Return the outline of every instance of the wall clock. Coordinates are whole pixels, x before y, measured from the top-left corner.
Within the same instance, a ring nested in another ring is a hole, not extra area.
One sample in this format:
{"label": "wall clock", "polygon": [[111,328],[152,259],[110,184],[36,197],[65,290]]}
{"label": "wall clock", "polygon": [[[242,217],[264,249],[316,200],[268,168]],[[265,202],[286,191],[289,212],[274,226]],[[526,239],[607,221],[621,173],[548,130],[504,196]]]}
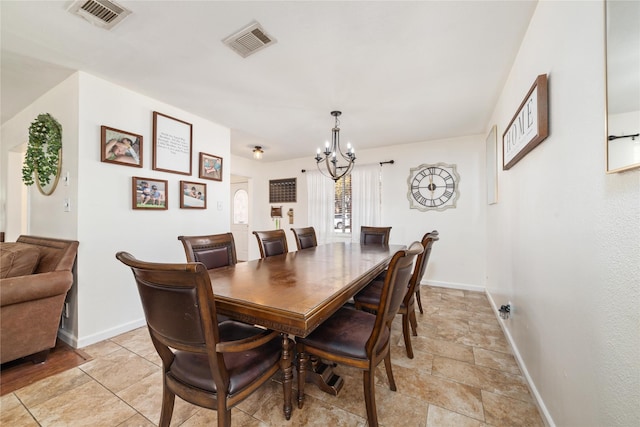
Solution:
{"label": "wall clock", "polygon": [[410,174],[407,180],[408,188],[407,196],[409,200],[411,209],[417,209],[421,211],[435,210],[438,211],[456,207],[456,202],[459,196],[459,192],[458,187],[460,179],[456,169],[456,165],[452,165],[443,163],[435,164],[423,164],[417,167],[410,169]]}

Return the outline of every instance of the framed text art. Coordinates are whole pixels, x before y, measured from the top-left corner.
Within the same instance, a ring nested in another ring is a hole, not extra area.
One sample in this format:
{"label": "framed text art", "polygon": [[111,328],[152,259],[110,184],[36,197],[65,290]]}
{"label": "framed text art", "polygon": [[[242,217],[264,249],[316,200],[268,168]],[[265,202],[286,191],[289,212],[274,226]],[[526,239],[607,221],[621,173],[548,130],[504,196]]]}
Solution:
{"label": "framed text art", "polygon": [[549,131],[548,108],[548,86],[547,75],[543,74],[538,76],[513,117],[503,134],[503,170],[508,170],[545,139],[547,138]]}
{"label": "framed text art", "polygon": [[154,111],[153,116],[153,169],[168,172],[186,175],[191,175],[192,171],[192,124]]}
{"label": "framed text art", "polygon": [[222,173],[223,159],[220,157],[204,153],[201,152],[199,156],[199,177],[203,179],[208,179],[218,181],[222,181]]}
{"label": "framed text art", "polygon": [[207,205],[206,188],[206,184],[186,181],[180,181],[180,208],[187,209],[206,209]]}
{"label": "framed text art", "polygon": [[118,164],[126,166],[139,167],[143,167],[143,137],[133,133],[105,126],[101,126],[101,144],[100,149],[102,162]]}
{"label": "framed text art", "polygon": [[166,180],[160,180],[148,178],[136,177],[132,177],[132,208],[135,209],[160,210],[166,210],[168,205],[167,201],[168,197],[167,191],[168,183]]}

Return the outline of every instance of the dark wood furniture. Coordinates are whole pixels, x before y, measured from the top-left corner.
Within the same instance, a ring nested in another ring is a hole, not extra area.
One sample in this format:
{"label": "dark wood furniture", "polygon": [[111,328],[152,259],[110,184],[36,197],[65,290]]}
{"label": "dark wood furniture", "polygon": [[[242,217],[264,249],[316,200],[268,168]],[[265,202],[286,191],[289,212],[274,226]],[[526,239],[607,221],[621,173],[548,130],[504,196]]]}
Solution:
{"label": "dark wood furniture", "polygon": [[298,250],[304,249],[317,246],[317,240],[315,230],[313,227],[307,227],[303,228],[290,228],[295,238]]}
{"label": "dark wood furniture", "polygon": [[[415,305],[416,295],[419,295],[419,286],[425,272],[434,242],[439,240],[438,234],[435,230],[424,235],[421,242],[425,250],[417,257],[413,273],[398,313],[402,315],[402,322],[403,334],[407,355],[410,359],[414,357],[412,349],[409,327],[411,327],[414,336],[417,336],[417,321],[415,315]],[[364,309],[375,312],[378,308],[380,301],[384,284],[384,281],[376,280],[361,291],[354,297],[355,307],[358,309]]]}
{"label": "dark wood furniture", "polygon": [[235,243],[232,232],[220,234],[197,236],[179,236],[178,238],[182,243],[184,247],[186,257],[188,262],[202,262],[207,269],[211,269],[229,265],[233,265],[237,263]]}
{"label": "dark wood furniture", "polygon": [[275,230],[263,231],[253,231],[253,233],[257,239],[260,252],[262,258],[283,254],[288,252],[287,239],[284,230],[280,229]]}
{"label": "dark wood furniture", "polygon": [[[288,420],[291,414],[292,366],[293,350],[287,338],[289,334],[299,337],[306,337],[386,268],[394,253],[406,247],[402,245],[363,245],[348,243],[332,243],[272,257],[240,263],[208,271],[215,293],[216,305],[219,312],[234,319],[251,324],[256,324],[282,333],[282,357],[281,364],[284,375],[285,393],[284,413]],[[328,393],[337,394],[343,383],[342,378],[335,376],[324,364],[311,371],[307,371],[307,379]]]}
{"label": "dark wood furniture", "polygon": [[378,244],[387,245],[389,242],[390,232],[392,227],[383,227],[361,226],[360,240],[360,244]]}
{"label": "dark wood furniture", "polygon": [[309,355],[314,355],[319,358],[363,370],[363,382],[368,425],[372,427],[378,426],[375,398],[375,368],[384,360],[391,390],[396,391],[391,365],[390,348],[391,324],[402,302],[413,271],[413,263],[417,255],[424,250],[420,242],[415,242],[406,250],[400,250],[392,258],[382,288],[375,315],[348,307],[341,308],[306,337],[298,337],[296,345],[298,356],[298,407],[302,408],[304,401],[304,391],[307,366],[309,362]]}
{"label": "dark wood furniture", "polygon": [[126,252],[117,252],[116,258],[132,269],[138,287],[151,339],[163,363],[163,393],[160,426],[170,426],[176,394],[187,402],[218,411],[218,426],[231,426],[231,408],[246,398],[274,375],[280,368],[282,346],[280,333],[233,321],[215,322],[217,311],[211,284],[206,268],[202,263],[174,264],[149,263],[138,260]]}

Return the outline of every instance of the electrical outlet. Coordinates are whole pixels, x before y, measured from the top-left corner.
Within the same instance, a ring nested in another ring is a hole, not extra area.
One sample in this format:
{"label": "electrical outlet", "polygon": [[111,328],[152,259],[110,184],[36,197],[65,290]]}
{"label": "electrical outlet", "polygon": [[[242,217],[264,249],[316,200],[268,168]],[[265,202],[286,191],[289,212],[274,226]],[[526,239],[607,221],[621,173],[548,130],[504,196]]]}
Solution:
{"label": "electrical outlet", "polygon": [[71,211],[70,200],[69,198],[65,198],[63,204],[64,213],[65,212],[69,212]]}

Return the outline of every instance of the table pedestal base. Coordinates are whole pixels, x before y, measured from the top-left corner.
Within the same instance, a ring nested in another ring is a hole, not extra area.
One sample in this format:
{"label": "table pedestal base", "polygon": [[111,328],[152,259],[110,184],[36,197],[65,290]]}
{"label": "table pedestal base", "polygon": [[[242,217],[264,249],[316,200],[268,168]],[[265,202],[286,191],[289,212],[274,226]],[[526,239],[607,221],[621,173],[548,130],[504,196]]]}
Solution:
{"label": "table pedestal base", "polygon": [[323,391],[336,397],[344,384],[344,379],[333,372],[333,366],[325,363],[314,357],[311,361],[311,369],[306,371],[306,382],[315,384],[317,386]]}

